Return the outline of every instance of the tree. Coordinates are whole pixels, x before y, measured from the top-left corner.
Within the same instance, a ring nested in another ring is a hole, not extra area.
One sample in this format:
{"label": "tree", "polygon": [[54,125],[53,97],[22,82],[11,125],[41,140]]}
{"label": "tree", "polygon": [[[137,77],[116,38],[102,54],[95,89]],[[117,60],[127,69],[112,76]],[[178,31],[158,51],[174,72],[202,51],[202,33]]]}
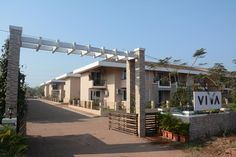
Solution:
{"label": "tree", "polygon": [[[231,73],[233,80],[233,84],[232,87],[233,85],[232,90],[231,96],[234,104],[236,104],[236,71],[232,71]],[[233,59],[232,63],[233,61],[233,65],[234,63],[236,66],[236,59]]]}
{"label": "tree", "polygon": [[2,52],[2,56],[0,58],[0,120],[1,120],[5,111],[5,105],[6,101],[5,103],[6,93],[6,85],[7,69],[8,62],[7,60],[7,56],[9,52],[9,42],[7,39],[4,45],[3,45],[1,50]]}
{"label": "tree", "polygon": [[196,63],[199,58],[204,58],[206,53],[208,52],[204,51],[207,49],[201,48],[197,50],[196,50],[194,54],[193,55],[194,60],[191,67],[193,67]]}
{"label": "tree", "polygon": [[[176,93],[174,95],[171,101],[172,102],[177,102],[179,103],[181,107],[190,106],[192,106],[192,99],[193,95],[192,93],[194,89],[194,85],[190,86],[188,85],[186,89],[184,89],[178,88]],[[204,48],[199,48],[201,49],[196,50],[192,56],[194,59],[189,69],[189,71],[187,75],[186,79],[187,83],[190,79],[190,74],[192,69],[195,65],[199,59],[204,58],[207,53]],[[201,63],[198,65],[206,65],[205,63]],[[203,79],[198,79],[201,80]],[[201,82],[200,80],[199,82]]]}
{"label": "tree", "polygon": [[211,80],[211,81],[218,90],[222,90],[224,89],[225,85],[230,85],[231,81],[231,77],[230,79],[229,73],[223,64],[224,63],[215,63],[213,67],[209,69],[209,76],[206,77],[210,80]]}
{"label": "tree", "polygon": [[177,90],[174,94],[170,100],[170,106],[175,107],[181,107],[192,106],[192,90],[189,88],[177,88]]}
{"label": "tree", "polygon": [[232,61],[236,66],[236,59],[233,59]]}
{"label": "tree", "polygon": [[[163,79],[158,78],[159,81],[164,81],[162,82],[169,81],[169,80],[172,76],[176,82],[178,79],[177,80],[178,76],[178,68],[175,68],[177,69],[171,71],[170,68],[171,70],[171,66],[176,65],[183,65],[181,66],[188,64],[186,63],[181,63],[181,59],[174,59],[174,61],[172,57],[166,57],[163,59],[155,59],[158,60],[156,63],[151,63],[149,66],[152,68],[160,66],[164,67],[169,73],[169,75],[162,78]],[[156,77],[155,79],[157,79]]]}
{"label": "tree", "polygon": [[35,87],[33,88],[28,86],[26,92],[27,90],[26,95],[28,97],[36,97],[34,96],[40,97],[44,96],[44,94],[43,87]]}
{"label": "tree", "polygon": [[[191,67],[192,68],[193,68],[199,59],[204,58],[207,53],[204,48],[199,48],[201,49],[197,49],[194,53],[192,57],[194,58],[194,59],[190,67],[189,71],[187,75],[187,82],[190,78]],[[198,65],[205,65],[205,63],[201,63]]]}

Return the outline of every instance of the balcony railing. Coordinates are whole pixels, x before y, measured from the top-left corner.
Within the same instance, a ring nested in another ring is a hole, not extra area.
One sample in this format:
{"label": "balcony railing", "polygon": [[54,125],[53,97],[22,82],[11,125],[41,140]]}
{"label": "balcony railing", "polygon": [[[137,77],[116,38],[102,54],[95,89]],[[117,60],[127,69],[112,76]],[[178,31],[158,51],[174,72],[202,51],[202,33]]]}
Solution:
{"label": "balcony railing", "polygon": [[159,86],[170,86],[171,85],[171,81],[165,80],[160,80],[159,82]]}
{"label": "balcony railing", "polygon": [[99,86],[103,87],[106,86],[106,81],[104,80],[93,80],[93,86]]}
{"label": "balcony railing", "polygon": [[171,81],[168,79],[162,79],[154,78],[153,83],[158,85],[159,88],[171,88]]}
{"label": "balcony railing", "polygon": [[232,90],[232,87],[229,85],[224,85],[223,89],[226,90]]}
{"label": "balcony railing", "polygon": [[55,90],[55,89],[51,91],[51,95],[54,96],[58,96],[60,92],[59,90]]}
{"label": "balcony railing", "polygon": [[158,81],[157,84],[158,82],[158,87],[161,88],[171,88],[171,81]]}

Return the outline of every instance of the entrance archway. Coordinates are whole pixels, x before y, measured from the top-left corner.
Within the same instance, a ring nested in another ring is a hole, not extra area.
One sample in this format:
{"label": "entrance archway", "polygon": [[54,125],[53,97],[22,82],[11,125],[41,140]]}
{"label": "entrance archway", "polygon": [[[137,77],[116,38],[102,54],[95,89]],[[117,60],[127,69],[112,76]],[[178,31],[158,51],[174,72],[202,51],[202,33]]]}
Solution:
{"label": "entrance archway", "polygon": [[41,50],[46,51],[53,53],[59,52],[64,53],[68,55],[72,54],[76,54],[82,56],[90,56],[96,58],[98,57],[106,59],[126,60],[127,82],[126,80],[127,94],[127,112],[131,112],[131,102],[134,97],[135,99],[135,110],[138,115],[138,135],[142,137],[145,136],[145,84],[142,82],[145,82],[145,49],[141,48],[134,49],[133,51],[120,51],[116,49],[112,50],[107,49],[103,47],[101,48],[94,47],[90,45],[81,45],[76,43],[72,43],[62,42],[58,40],[47,40],[41,37],[37,38],[24,36],[22,33],[23,28],[16,26],[10,26],[9,48],[8,61],[7,75],[6,98],[6,103],[5,112],[6,118],[4,118],[5,123],[8,119],[10,124],[13,121],[9,119],[9,111],[12,112],[12,116],[16,119],[17,111],[18,79],[20,52],[20,48],[26,48],[33,49],[37,51]]}

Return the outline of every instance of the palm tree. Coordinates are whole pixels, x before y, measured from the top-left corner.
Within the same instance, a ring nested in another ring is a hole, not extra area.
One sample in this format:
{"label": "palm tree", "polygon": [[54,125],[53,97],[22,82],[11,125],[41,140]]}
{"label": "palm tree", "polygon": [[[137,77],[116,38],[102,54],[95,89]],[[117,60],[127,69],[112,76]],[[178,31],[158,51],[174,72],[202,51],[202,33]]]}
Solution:
{"label": "palm tree", "polygon": [[193,62],[191,67],[193,67],[199,58],[204,58],[206,53],[208,52],[204,51],[207,49],[201,48],[197,50],[196,50],[194,54],[193,55],[194,60],[195,58],[194,62]]}
{"label": "palm tree", "polygon": [[236,59],[233,59],[232,61],[235,65],[236,63]]}

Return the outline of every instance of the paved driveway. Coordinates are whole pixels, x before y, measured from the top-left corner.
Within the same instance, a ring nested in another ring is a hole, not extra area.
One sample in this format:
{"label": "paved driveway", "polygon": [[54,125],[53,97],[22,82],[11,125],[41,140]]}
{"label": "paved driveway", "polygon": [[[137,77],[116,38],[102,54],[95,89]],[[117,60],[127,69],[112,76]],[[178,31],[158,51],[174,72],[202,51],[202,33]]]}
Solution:
{"label": "paved driveway", "polygon": [[180,157],[185,156],[181,150],[176,150],[167,145],[157,145],[151,144],[147,139],[139,138],[135,136],[121,133],[114,131],[108,129],[108,121],[107,117],[91,118],[85,116],[78,113],[73,112],[36,100],[29,100],[27,130],[27,134],[29,137],[29,141],[30,147],[27,156],[32,157],[86,157],[98,156],[115,157],[125,157],[132,156],[136,157],[140,156],[147,157],[157,156],[164,157]]}

